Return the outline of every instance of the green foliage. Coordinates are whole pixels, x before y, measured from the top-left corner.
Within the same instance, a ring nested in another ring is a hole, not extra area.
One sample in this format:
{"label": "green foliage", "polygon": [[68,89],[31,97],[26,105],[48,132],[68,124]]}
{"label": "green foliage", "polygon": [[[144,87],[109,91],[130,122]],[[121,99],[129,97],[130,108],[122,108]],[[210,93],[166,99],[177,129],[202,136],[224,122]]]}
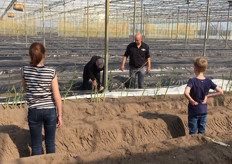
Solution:
{"label": "green foliage", "polygon": [[11,98],[11,91],[10,87],[11,83],[11,73],[9,73],[8,87],[7,93],[6,94],[7,96],[6,101],[4,105],[4,108],[8,108],[9,107],[9,103]]}
{"label": "green foliage", "polygon": [[141,101],[143,99],[145,91],[148,87],[148,78],[146,78],[146,83],[144,84],[146,84],[144,88],[141,96],[140,99]]}
{"label": "green foliage", "polygon": [[[102,93],[99,95],[99,93],[97,87],[92,86],[91,95],[91,102],[100,102],[100,101],[102,98],[104,102],[105,100],[105,96],[106,90],[104,89]],[[108,78],[108,81],[105,87],[106,88],[108,88],[110,85],[112,78],[112,73],[111,70]]]}
{"label": "green foliage", "polygon": [[18,95],[17,103],[20,102],[20,109],[22,107],[22,103],[23,99],[24,88],[22,87],[21,86],[19,97]]}
{"label": "green foliage", "polygon": [[168,86],[165,92],[165,97],[167,93],[169,88],[173,81],[175,73],[176,68],[177,67],[173,66],[173,70],[171,74],[170,80],[169,81]]}
{"label": "green foliage", "polygon": [[156,97],[158,93],[158,92],[162,86],[162,67],[161,69],[159,79],[159,80],[157,84],[157,88],[154,93],[155,98]]}
{"label": "green foliage", "polygon": [[123,82],[121,85],[122,90],[121,91],[121,98],[122,96],[122,95],[125,90],[125,84]]}
{"label": "green foliage", "polygon": [[15,86],[13,86],[12,89],[14,92],[14,97],[13,104],[12,104],[15,109],[17,105],[17,92]]}
{"label": "green foliage", "polygon": [[129,87],[128,86],[126,97],[128,97],[129,91],[131,87],[132,79],[133,78],[130,78]]}
{"label": "green foliage", "polygon": [[6,100],[4,106],[5,109],[8,108],[12,97],[12,93],[11,92],[13,91],[14,96],[12,104],[12,105],[15,110],[17,106],[20,101],[20,109],[22,106],[23,98],[23,94],[24,90],[22,86],[19,93],[18,93],[15,86],[12,86],[11,88],[11,74],[9,74],[8,89],[6,95]]}
{"label": "green foliage", "polygon": [[19,96],[15,86],[13,85],[11,88],[11,74],[9,74],[8,87],[7,93],[6,94],[6,98],[4,106],[5,110],[7,107],[8,109],[12,96],[11,90],[12,92],[13,90],[14,96],[12,104],[13,108],[16,109],[18,103],[20,102],[20,107],[22,107],[23,95],[23,90],[24,92],[23,86],[20,90]]}
{"label": "green foliage", "polygon": [[74,70],[71,82],[68,89],[65,94],[64,97],[64,103],[65,105],[66,98],[70,92],[73,86],[75,78],[76,78],[76,74],[77,70],[76,67],[76,63],[74,69]]}
{"label": "green foliage", "polygon": [[[232,79],[232,71],[230,72],[230,77],[229,77],[228,83],[227,83],[225,91],[227,91],[227,88],[228,88],[228,91],[231,91],[231,84],[230,84],[231,83],[231,79]],[[229,86],[230,85],[230,86]],[[229,88],[228,87],[229,87]]]}

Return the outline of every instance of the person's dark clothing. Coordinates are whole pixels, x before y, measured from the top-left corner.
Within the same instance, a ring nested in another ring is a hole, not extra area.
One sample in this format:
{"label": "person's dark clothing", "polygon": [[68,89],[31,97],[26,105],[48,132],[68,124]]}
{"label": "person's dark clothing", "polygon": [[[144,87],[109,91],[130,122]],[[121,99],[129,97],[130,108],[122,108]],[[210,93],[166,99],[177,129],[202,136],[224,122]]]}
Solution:
{"label": "person's dark clothing", "polygon": [[147,61],[147,60],[150,56],[149,51],[149,46],[143,42],[142,41],[142,45],[138,48],[136,43],[134,42],[133,42],[128,45],[125,53],[124,56],[128,57],[129,55],[129,66],[135,68],[139,68],[144,65]]}
{"label": "person's dark clothing", "polygon": [[190,102],[188,105],[188,115],[191,116],[202,114],[207,114],[207,104],[202,104],[202,103],[204,100],[206,95],[208,95],[210,89],[216,90],[214,89],[218,86],[217,85],[213,83],[211,79],[208,78],[204,79],[192,78],[188,80],[187,87],[188,85],[191,89],[190,91],[190,95],[197,103],[198,101],[198,105],[192,105]]}
{"label": "person's dark clothing", "polygon": [[[98,85],[98,89],[100,86],[100,73],[103,69],[104,71],[104,67],[100,69],[96,66],[96,63],[97,59],[102,58],[98,56],[93,56],[89,62],[85,65],[83,73],[83,80],[82,89],[85,90],[89,89],[89,79],[94,80],[96,80]],[[102,84],[103,86],[104,82],[102,79]],[[104,77],[103,78],[104,80]]]}

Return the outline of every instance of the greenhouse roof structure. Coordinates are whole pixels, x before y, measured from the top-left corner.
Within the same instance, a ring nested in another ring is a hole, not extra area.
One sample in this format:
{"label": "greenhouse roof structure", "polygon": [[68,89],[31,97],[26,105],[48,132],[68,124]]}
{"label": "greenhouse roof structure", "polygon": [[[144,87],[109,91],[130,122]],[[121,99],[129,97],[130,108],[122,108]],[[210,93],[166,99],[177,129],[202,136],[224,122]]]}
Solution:
{"label": "greenhouse roof structure", "polygon": [[[211,22],[227,21],[230,7],[232,1],[224,0],[109,0],[110,6],[109,13],[110,11],[110,19],[123,19],[132,20],[134,15],[134,9],[136,9],[136,15],[137,19],[144,18],[149,22],[156,21],[166,21],[170,19],[177,21],[177,17],[181,21],[186,21],[186,13],[189,12],[189,18],[190,22],[203,21],[206,19],[207,5],[209,3],[210,12],[210,16]],[[54,20],[54,16],[55,17],[60,20],[64,13],[71,16],[84,17],[89,11],[90,18],[95,19],[96,17],[104,19],[105,9],[106,0],[44,0],[44,6],[45,18],[48,19],[52,16]],[[7,18],[7,13],[15,13],[15,18],[18,17],[24,20],[26,12],[27,18],[34,17],[39,18],[39,16],[43,10],[43,0],[0,0],[0,19]],[[14,4],[23,4],[25,8],[24,12],[14,10],[13,7]]]}

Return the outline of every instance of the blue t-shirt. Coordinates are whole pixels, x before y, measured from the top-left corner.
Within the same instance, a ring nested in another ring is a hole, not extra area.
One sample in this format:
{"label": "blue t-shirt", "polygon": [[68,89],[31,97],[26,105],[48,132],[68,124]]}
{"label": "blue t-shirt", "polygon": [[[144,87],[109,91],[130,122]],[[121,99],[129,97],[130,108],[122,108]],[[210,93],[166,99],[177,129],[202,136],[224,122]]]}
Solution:
{"label": "blue t-shirt", "polygon": [[203,100],[204,100],[206,95],[208,95],[210,89],[214,89],[213,90],[218,86],[214,83],[213,83],[211,79],[208,78],[204,79],[192,78],[188,80],[187,86],[191,88],[190,92],[190,96],[197,102],[198,102],[198,105],[192,105],[190,102],[188,105],[188,115],[194,115],[203,114],[207,114],[207,104],[202,104]]}

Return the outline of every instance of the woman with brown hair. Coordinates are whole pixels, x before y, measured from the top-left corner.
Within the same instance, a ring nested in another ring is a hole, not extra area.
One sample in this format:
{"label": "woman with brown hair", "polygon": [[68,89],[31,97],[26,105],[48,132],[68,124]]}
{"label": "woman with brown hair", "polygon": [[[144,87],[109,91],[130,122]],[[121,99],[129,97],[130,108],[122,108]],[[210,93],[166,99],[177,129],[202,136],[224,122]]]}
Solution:
{"label": "woman with brown hair", "polygon": [[43,153],[42,146],[42,125],[44,125],[46,151],[46,153],[55,153],[55,135],[56,129],[62,125],[62,103],[58,83],[57,74],[55,69],[50,67],[46,67],[44,64],[46,56],[46,52],[44,46],[39,43],[34,43],[30,46],[29,53],[30,57],[31,61],[30,60],[30,65],[22,67],[21,73],[22,79],[23,88],[26,93],[27,102],[29,107],[28,112],[28,124],[30,129],[32,149],[32,155],[39,155]]}

